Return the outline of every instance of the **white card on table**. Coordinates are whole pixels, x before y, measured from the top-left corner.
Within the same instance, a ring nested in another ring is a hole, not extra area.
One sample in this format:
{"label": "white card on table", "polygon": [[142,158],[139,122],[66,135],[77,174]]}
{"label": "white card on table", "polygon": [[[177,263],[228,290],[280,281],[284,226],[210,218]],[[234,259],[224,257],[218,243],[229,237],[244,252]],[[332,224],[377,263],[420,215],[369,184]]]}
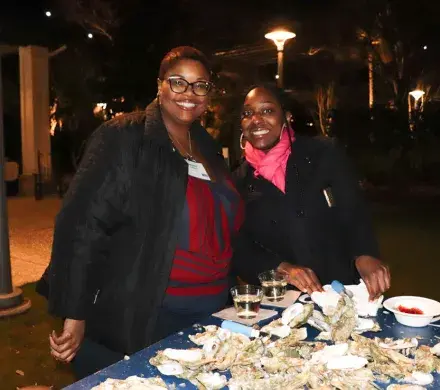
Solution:
{"label": "white card on table", "polygon": [[247,319],[241,318],[237,316],[236,309],[233,307],[228,308],[213,314],[213,316],[219,318],[232,321],[251,326],[261,321],[277,316],[278,312],[274,310],[263,309],[261,308],[255,318]]}
{"label": "white card on table", "polygon": [[302,293],[300,291],[292,290],[287,290],[285,295],[283,299],[279,301],[271,301],[266,298],[268,297],[264,297],[261,304],[266,306],[270,306],[282,308],[286,308],[290,306],[294,303],[295,303],[298,298]]}

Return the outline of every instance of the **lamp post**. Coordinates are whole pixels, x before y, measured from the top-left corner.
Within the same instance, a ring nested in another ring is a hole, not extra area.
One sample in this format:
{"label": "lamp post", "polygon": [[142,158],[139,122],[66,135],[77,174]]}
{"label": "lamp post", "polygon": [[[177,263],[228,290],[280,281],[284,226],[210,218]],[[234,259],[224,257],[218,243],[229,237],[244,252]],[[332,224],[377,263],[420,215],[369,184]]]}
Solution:
{"label": "lamp post", "polygon": [[426,93],[422,90],[417,89],[410,92],[409,91],[408,98],[408,111],[409,125],[410,131],[413,131],[416,125],[415,120],[415,114],[413,118],[411,99],[411,95],[414,99],[414,107],[416,110],[416,105],[421,98],[421,102],[420,106],[422,109],[424,101],[423,98],[425,94]]}
{"label": "lamp post", "polygon": [[284,30],[276,30],[269,33],[265,34],[265,38],[272,40],[275,44],[277,48],[278,53],[277,58],[277,65],[278,69],[277,76],[277,83],[278,87],[283,88],[283,66],[284,46],[286,41],[295,37],[296,37],[296,34],[292,32]]}
{"label": "lamp post", "polygon": [[408,93],[408,108],[409,116],[411,117],[412,110],[411,97],[411,96],[414,98],[415,104],[422,98],[421,106],[422,104],[423,106],[423,97],[425,94],[425,92],[421,90],[414,90]]}
{"label": "lamp post", "polygon": [[373,40],[369,49],[368,56],[368,68],[369,90],[369,106],[370,110],[373,109],[374,105],[374,62],[373,47],[380,44],[380,40]]}
{"label": "lamp post", "polygon": [[425,94],[425,92],[421,90],[414,90],[409,93],[409,95],[410,95],[414,98],[416,103],[417,103],[420,98],[422,98],[422,103],[420,104],[423,104],[423,97]]}
{"label": "lamp post", "polygon": [[13,287],[12,283],[10,255],[8,221],[7,214],[6,189],[4,175],[4,167],[5,163],[4,154],[3,120],[2,79],[2,70],[1,66],[2,54],[14,51],[5,50],[5,47],[0,47],[0,318],[20,314],[28,310],[31,306],[30,300],[23,298],[21,289]]}

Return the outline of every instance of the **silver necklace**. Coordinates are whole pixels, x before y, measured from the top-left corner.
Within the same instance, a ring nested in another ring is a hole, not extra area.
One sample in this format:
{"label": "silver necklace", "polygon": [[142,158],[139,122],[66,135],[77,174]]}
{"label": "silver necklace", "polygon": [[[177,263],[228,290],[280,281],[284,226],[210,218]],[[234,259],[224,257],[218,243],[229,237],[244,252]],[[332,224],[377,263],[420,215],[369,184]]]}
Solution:
{"label": "silver necklace", "polygon": [[188,152],[186,148],[181,144],[177,138],[175,138],[169,133],[171,139],[173,143],[176,142],[183,150],[186,154],[189,159],[194,160],[193,155],[192,148],[191,135],[190,131],[188,131],[189,147],[190,151]]}

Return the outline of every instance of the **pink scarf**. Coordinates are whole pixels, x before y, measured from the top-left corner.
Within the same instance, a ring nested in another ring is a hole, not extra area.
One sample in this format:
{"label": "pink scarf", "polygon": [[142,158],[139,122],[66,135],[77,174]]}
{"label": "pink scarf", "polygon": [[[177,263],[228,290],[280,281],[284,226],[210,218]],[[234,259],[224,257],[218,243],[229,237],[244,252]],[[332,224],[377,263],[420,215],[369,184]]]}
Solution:
{"label": "pink scarf", "polygon": [[293,131],[290,127],[288,131],[284,131],[288,128],[285,124],[282,129],[282,133],[280,141],[271,149],[266,153],[253,147],[249,142],[246,142],[245,149],[245,158],[255,170],[254,174],[256,178],[260,175],[272,183],[284,193],[285,193],[285,181],[287,162],[291,152],[291,143],[289,139],[289,132],[292,136],[292,143],[295,140]]}

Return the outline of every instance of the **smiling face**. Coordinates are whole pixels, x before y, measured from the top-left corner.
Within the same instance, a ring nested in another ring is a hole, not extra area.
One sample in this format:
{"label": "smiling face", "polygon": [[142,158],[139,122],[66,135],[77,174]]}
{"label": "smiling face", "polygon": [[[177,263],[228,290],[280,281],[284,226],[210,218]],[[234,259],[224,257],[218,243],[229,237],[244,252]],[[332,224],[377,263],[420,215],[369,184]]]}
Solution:
{"label": "smiling face", "polygon": [[[203,64],[197,61],[188,59],[181,59],[167,71],[163,79],[158,81],[159,96],[163,116],[168,120],[179,125],[190,125],[202,115],[206,109],[208,104],[208,96],[200,96],[195,94],[194,89],[198,94],[203,93],[203,83],[209,83],[209,72]],[[198,83],[188,86],[185,92],[179,93],[173,91],[181,91],[186,83]]]}
{"label": "smiling face", "polygon": [[265,151],[269,150],[279,142],[281,131],[285,121],[284,112],[279,102],[271,92],[264,88],[257,87],[249,92],[244,103],[241,116],[241,127],[245,138],[254,148]]}

